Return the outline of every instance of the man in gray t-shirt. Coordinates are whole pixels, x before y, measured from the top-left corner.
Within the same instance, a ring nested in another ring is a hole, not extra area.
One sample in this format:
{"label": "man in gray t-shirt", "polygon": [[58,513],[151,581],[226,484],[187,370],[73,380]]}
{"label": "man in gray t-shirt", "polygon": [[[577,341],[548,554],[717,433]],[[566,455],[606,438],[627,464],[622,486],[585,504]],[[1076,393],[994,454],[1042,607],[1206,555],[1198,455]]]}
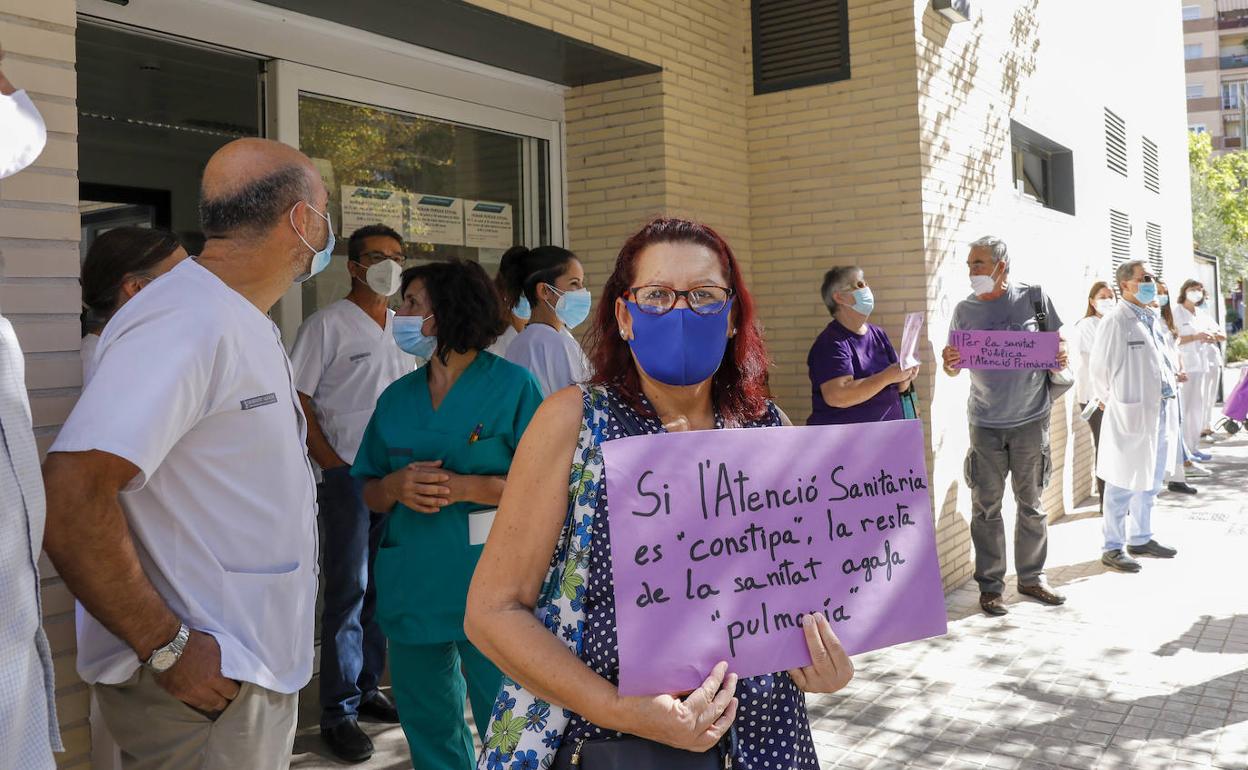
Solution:
{"label": "man in gray t-shirt", "polygon": [[[1041,497],[1050,477],[1049,424],[1051,405],[1048,389],[1049,371],[970,370],[971,388],[968,409],[970,448],[964,466],[965,479],[972,493],[971,533],[975,552],[975,578],[981,588],[980,604],[985,613],[998,617],[1007,613],[1002,597],[1006,570],[1006,542],[1001,510],[1006,478],[1010,475],[1018,511],[1015,538],[1015,559],[1019,592],[1048,605],[1061,605],[1066,599],[1045,585],[1043,571],[1047,553],[1047,519],[1041,508]],[[1040,331],[1033,294],[1027,286],[1010,284],[1008,251],[1003,240],[987,236],[972,243],[968,263],[973,294],[956,306],[950,328],[954,330],[993,330]],[[960,374],[960,354],[949,345],[943,351],[945,373],[953,377]],[[1050,300],[1044,296],[1045,330],[1054,332],[1062,325]],[[1066,353],[1063,344],[1057,362],[1065,367]]]}

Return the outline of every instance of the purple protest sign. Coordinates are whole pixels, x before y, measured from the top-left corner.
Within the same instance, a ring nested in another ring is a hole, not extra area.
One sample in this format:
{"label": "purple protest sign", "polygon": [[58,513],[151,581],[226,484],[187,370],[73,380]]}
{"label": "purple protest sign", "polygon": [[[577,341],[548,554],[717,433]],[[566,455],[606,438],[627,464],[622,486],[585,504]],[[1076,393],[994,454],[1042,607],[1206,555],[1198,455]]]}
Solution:
{"label": "purple protest sign", "polygon": [[806,612],[824,613],[850,655],[946,632],[946,616],[927,485],[922,425],[916,420],[864,424],[685,432],[623,438],[603,443],[611,512],[609,520],[620,659],[620,692],[624,695],[671,693],[697,688],[717,661],[728,660],[731,670],[745,677],[808,665],[810,657],[799,621]]}
{"label": "purple protest sign", "polygon": [[1017,370],[1044,370],[1060,368],[1056,361],[1059,350],[1060,337],[1057,332],[1039,332],[984,330],[956,330],[949,333],[949,345],[957,349],[961,357],[960,368],[968,369]]}

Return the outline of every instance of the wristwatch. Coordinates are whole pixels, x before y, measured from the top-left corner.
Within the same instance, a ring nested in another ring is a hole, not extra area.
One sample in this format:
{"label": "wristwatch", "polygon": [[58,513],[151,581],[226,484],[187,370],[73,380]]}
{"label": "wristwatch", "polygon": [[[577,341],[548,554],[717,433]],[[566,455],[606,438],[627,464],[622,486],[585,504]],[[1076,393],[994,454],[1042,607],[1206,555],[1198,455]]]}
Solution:
{"label": "wristwatch", "polygon": [[177,663],[181,656],[189,639],[190,629],[184,624],[180,624],[179,630],[173,640],[154,651],[145,664],[148,668],[157,673],[162,673],[168,670]]}

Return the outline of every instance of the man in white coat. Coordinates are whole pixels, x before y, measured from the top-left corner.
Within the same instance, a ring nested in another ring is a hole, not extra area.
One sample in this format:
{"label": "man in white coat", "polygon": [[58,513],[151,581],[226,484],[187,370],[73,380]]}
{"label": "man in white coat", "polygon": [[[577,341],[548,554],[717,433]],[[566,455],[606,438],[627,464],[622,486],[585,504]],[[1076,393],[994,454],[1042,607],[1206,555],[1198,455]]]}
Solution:
{"label": "man in white coat", "polygon": [[1153,540],[1150,514],[1166,473],[1174,471],[1179,428],[1176,373],[1166,351],[1166,326],[1149,305],[1156,297],[1157,283],[1144,260],[1131,260],[1119,266],[1114,276],[1124,301],[1104,317],[1098,330],[1091,359],[1094,392],[1104,405],[1101,448],[1097,460],[1097,476],[1105,480],[1102,563],[1121,572],[1138,572],[1142,566],[1132,556],[1171,558],[1178,552]]}

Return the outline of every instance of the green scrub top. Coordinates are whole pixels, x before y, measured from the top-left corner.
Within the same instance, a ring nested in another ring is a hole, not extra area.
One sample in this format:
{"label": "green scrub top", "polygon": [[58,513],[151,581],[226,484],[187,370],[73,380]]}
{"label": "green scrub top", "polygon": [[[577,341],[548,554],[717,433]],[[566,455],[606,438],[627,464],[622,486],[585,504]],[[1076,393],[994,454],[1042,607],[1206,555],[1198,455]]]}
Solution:
{"label": "green scrub top", "polygon": [[[441,460],[445,469],[464,475],[506,475],[522,434],[543,398],[537,382],[527,370],[483,350],[460,376],[435,411],[430,400],[428,364],[394,382],[381,394],[352,467],[352,475],[363,480],[381,478],[416,461]],[[491,506],[462,502],[451,504],[435,514],[418,513],[398,502],[391,511],[374,565],[378,619],[387,637],[403,644],[426,644],[466,639],[463,628],[467,589],[483,546],[469,544],[468,514]]]}

